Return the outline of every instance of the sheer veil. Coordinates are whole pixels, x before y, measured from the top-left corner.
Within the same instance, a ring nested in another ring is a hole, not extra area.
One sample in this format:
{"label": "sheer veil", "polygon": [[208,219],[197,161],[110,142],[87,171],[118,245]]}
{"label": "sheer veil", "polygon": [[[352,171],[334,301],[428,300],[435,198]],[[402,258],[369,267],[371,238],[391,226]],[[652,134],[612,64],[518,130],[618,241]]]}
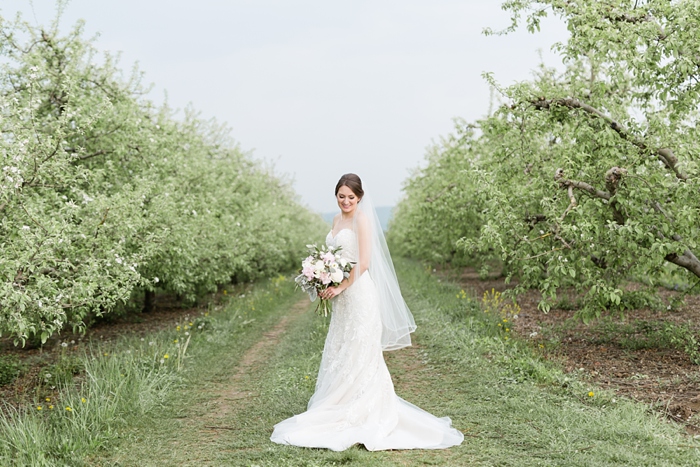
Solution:
{"label": "sheer veil", "polygon": [[371,237],[370,241],[371,249],[369,270],[370,275],[378,290],[381,319],[383,328],[381,342],[382,349],[387,351],[399,349],[411,345],[410,333],[416,330],[415,321],[402,296],[391,257],[386,242],[375,208],[369,196],[366,192],[357,205],[357,212],[353,220],[353,229],[356,234],[356,239],[360,238],[358,231],[358,219],[363,216],[368,222]]}

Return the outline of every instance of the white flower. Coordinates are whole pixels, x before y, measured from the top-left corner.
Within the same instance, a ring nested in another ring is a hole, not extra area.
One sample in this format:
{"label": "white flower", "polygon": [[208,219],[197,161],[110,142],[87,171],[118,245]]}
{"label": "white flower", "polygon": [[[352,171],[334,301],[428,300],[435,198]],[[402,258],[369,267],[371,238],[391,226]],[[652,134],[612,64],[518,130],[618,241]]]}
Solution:
{"label": "white flower", "polygon": [[314,267],[315,272],[319,273],[323,271],[325,268],[324,262],[320,260],[319,260],[315,262],[313,267]]}
{"label": "white flower", "polygon": [[155,282],[153,283],[157,283],[159,282],[159,278],[158,277],[154,277],[153,281]]}
{"label": "white flower", "polygon": [[25,224],[22,228],[22,230],[30,230],[30,227],[26,225]]}
{"label": "white flower", "polygon": [[341,257],[339,260],[339,263],[342,268],[345,268],[348,263],[348,261],[344,258]]}
{"label": "white flower", "polygon": [[69,344],[66,342],[62,342],[61,345],[61,347],[65,348],[68,347]]}
{"label": "white flower", "polygon": [[343,278],[344,278],[343,271],[339,269],[336,269],[335,271],[331,273],[331,280],[336,283],[338,283],[342,282]]}
{"label": "white flower", "polygon": [[115,260],[118,264],[122,264],[122,259],[118,257]]}

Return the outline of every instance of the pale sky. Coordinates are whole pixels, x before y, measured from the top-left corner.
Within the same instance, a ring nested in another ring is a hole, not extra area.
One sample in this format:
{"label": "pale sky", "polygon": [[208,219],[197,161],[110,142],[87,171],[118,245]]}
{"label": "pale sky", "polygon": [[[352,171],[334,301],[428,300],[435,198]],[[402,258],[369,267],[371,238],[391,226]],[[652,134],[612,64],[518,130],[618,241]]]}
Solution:
{"label": "pale sky", "polygon": [[[121,66],[128,72],[135,62],[145,74],[145,82],[155,84],[150,98],[161,103],[166,90],[171,107],[184,108],[189,102],[206,118],[214,117],[232,127],[232,136],[254,157],[274,164],[275,172],[292,178],[301,202],[319,212],[337,211],[332,190],[341,174],[352,171],[361,176],[376,205],[392,206],[400,199],[402,182],[423,162],[426,146],[452,130],[454,116],[472,121],[485,115],[489,106],[489,90],[480,74],[491,71],[503,85],[527,79],[542,57],[548,66],[560,65],[560,60],[549,51],[553,42],[566,40],[566,27],[557,19],[545,22],[540,33],[532,35],[522,31],[503,37],[483,36],[483,27],[502,28],[510,23],[498,0],[367,0],[341,1],[305,0],[169,0],[71,0],[60,22],[64,32],[79,19],[85,19],[88,38],[100,33],[95,45],[101,50],[122,53]],[[19,11],[34,24],[49,24],[55,13],[54,0],[1,0],[0,16],[10,19]]]}

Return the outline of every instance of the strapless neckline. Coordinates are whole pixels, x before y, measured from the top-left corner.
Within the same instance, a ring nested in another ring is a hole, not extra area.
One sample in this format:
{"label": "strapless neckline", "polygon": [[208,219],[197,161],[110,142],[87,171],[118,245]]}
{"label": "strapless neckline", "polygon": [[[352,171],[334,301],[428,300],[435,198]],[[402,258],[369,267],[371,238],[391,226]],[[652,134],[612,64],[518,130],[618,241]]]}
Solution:
{"label": "strapless neckline", "polygon": [[332,239],[338,238],[337,237],[339,234],[345,230],[352,231],[352,229],[348,228],[341,228],[334,236],[332,228],[329,232],[330,235]]}

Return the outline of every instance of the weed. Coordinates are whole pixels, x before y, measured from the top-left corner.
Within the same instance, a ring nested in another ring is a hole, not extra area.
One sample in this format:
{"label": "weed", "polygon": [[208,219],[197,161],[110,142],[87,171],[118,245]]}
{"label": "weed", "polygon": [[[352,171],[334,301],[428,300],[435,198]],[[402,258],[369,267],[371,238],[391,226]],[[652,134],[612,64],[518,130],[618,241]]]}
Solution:
{"label": "weed", "polygon": [[481,305],[485,316],[492,324],[493,330],[505,340],[509,340],[511,337],[512,320],[517,319],[521,310],[518,304],[514,301],[510,302],[506,302],[501,293],[492,289],[483,293]]}
{"label": "weed", "polygon": [[0,386],[9,384],[17,378],[21,374],[23,367],[16,355],[5,355],[0,357]]}
{"label": "weed", "polygon": [[84,363],[80,356],[61,354],[56,362],[48,365],[41,370],[39,374],[39,381],[47,387],[55,388],[72,384],[74,376],[80,374],[84,369]]}

